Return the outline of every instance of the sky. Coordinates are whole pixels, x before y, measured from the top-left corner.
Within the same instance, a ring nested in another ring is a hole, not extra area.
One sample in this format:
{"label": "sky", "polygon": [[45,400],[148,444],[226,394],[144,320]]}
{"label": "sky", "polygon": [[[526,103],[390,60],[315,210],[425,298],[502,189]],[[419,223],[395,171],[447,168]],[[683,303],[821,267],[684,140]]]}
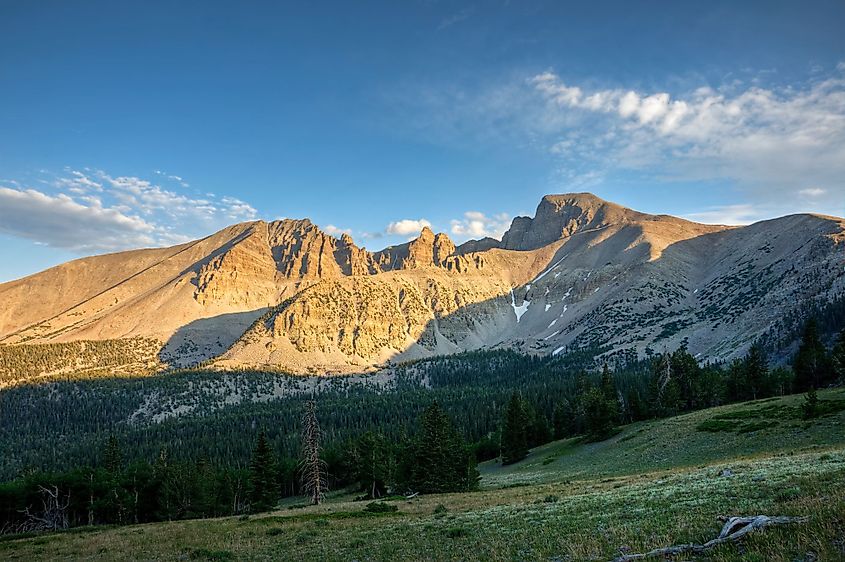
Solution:
{"label": "sky", "polygon": [[453,2],[432,0],[371,2],[53,1],[0,0],[0,282],[18,278],[77,257],[132,248],[171,245],[204,236],[238,221],[307,217],[333,235],[349,232],[358,244],[376,250],[411,238],[426,224],[456,240],[501,235],[515,215],[532,215],[543,194],[584,191],[645,212],[673,214],[704,222],[742,224],[800,211],[845,216],[845,1],[578,2],[542,1]]}

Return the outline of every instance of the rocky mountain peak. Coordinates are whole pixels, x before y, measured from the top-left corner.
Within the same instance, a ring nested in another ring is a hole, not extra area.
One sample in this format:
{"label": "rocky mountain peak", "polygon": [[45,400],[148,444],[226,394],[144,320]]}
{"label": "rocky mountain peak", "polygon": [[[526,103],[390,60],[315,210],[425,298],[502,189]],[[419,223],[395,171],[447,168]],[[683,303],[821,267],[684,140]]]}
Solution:
{"label": "rocky mountain peak", "polygon": [[580,230],[587,228],[598,228],[608,224],[626,222],[633,218],[647,216],[609,202],[589,193],[573,193],[544,196],[538,206],[534,218],[526,217],[516,217],[502,239],[501,246],[506,249],[525,250],[533,250],[569,236]]}

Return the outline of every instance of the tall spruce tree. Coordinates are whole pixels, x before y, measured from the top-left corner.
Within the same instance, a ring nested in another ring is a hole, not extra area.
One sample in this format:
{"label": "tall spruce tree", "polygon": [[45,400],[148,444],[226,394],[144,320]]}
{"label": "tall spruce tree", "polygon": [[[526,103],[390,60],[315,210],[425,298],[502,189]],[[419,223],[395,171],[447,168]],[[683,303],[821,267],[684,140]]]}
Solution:
{"label": "tall spruce tree", "polygon": [[528,427],[530,420],[523,400],[519,392],[513,392],[505,412],[501,435],[501,446],[502,464],[507,465],[523,460],[527,456],[529,448],[528,437]]}
{"label": "tall spruce tree", "polygon": [[833,369],[839,381],[845,381],[845,328],[838,335],[831,352],[831,361]]}
{"label": "tall spruce tree", "polygon": [[609,369],[608,364],[604,362],[601,378],[601,391],[607,402],[611,412],[612,422],[617,423],[620,418],[619,399],[617,393],[613,375]]}
{"label": "tall spruce tree", "polygon": [[605,439],[612,434],[615,423],[615,418],[616,412],[615,408],[616,402],[608,400],[605,394],[598,388],[591,388],[583,398],[585,413],[585,422],[588,439],[594,441]]}
{"label": "tall spruce tree", "polygon": [[262,430],[259,434],[250,464],[250,494],[251,508],[253,512],[267,511],[275,506],[279,496],[276,475],[276,466],[274,454],[266,437],[266,433]]}
{"label": "tall spruce tree", "polygon": [[426,408],[420,418],[419,429],[411,447],[410,489],[422,493],[433,493],[467,491],[477,486],[478,475],[473,455],[460,436],[449,418],[438,404],[435,402]]}
{"label": "tall spruce tree", "polygon": [[572,419],[574,415],[567,399],[563,399],[555,405],[555,408],[553,414],[553,421],[554,439],[560,439],[570,436],[571,434]]}
{"label": "tall spruce tree", "polygon": [[766,388],[765,387],[769,376],[768,361],[762,346],[758,343],[754,343],[750,348],[744,360],[743,367],[747,397],[754,400],[765,395]]}
{"label": "tall spruce tree", "polygon": [[104,459],[103,463],[105,468],[110,474],[115,475],[119,474],[122,468],[123,458],[119,443],[116,437],[113,434],[109,436],[103,455]]}
{"label": "tall spruce tree", "polygon": [[814,318],[810,318],[805,325],[800,345],[793,362],[793,370],[795,374],[795,389],[801,391],[805,391],[811,388],[817,388],[826,384],[834,379],[828,355],[819,335],[817,323]]}

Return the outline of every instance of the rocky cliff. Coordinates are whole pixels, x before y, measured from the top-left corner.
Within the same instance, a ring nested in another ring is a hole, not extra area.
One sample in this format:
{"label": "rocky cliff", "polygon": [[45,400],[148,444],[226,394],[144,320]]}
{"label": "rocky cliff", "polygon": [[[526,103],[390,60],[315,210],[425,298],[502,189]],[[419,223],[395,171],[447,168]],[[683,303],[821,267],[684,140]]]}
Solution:
{"label": "rocky cliff", "polygon": [[76,260],[0,287],[0,343],[5,345],[140,338],[160,342],[159,362],[174,367],[210,361],[221,367],[256,366],[303,372],[342,372],[370,370],[392,362],[477,348],[509,347],[532,353],[560,354],[568,347],[599,345],[642,352],[685,345],[702,358],[730,358],[740,353],[782,315],[812,302],[824,302],[845,293],[845,224],[842,219],[812,215],[794,215],[743,227],[703,225],[669,216],[639,213],[585,193],[544,196],[533,218],[518,216],[500,241],[489,238],[456,246],[447,235],[425,228],[416,239],[374,253],[358,247],[350,236],[332,237],[306,219],[240,223],[199,241],[163,249],[131,251]]}

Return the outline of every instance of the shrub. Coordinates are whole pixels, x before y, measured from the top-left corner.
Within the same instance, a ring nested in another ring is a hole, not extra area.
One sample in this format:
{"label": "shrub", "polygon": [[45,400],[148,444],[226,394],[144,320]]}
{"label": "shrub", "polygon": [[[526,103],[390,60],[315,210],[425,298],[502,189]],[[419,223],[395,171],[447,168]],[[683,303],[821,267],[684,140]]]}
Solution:
{"label": "shrub", "polygon": [[387,504],[383,502],[370,502],[364,509],[365,512],[372,513],[389,513],[398,511],[398,506]]}

